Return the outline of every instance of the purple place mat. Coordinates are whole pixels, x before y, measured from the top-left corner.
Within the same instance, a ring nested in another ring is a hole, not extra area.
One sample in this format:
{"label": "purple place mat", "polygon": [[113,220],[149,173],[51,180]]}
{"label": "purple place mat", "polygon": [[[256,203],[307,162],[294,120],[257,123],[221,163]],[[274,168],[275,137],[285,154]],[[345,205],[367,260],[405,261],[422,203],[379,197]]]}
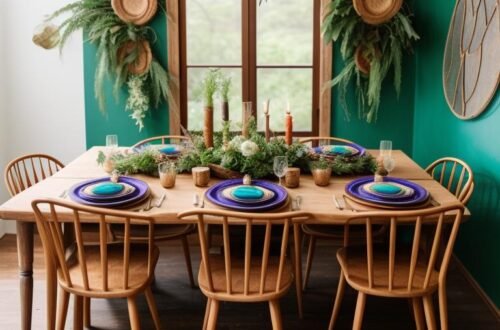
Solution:
{"label": "purple place mat", "polygon": [[429,192],[421,186],[413,182],[403,179],[388,177],[384,177],[384,182],[394,182],[411,188],[415,191],[413,195],[399,199],[393,199],[375,195],[368,193],[363,189],[363,185],[373,182],[374,178],[373,176],[368,176],[351,181],[346,185],[345,190],[347,194],[358,199],[378,204],[390,206],[412,206],[423,203],[429,199]]}
{"label": "purple place mat", "polygon": [[205,193],[208,200],[212,203],[216,205],[231,209],[248,212],[263,211],[274,209],[282,206],[287,201],[288,195],[286,189],[272,182],[261,180],[252,180],[252,185],[262,187],[272,191],[276,194],[274,197],[268,200],[258,204],[251,204],[238,202],[238,201],[225,198],[222,194],[223,190],[231,186],[244,184],[242,179],[232,179],[230,180],[226,180],[218,183],[209,188]]}
{"label": "purple place mat", "polygon": [[146,197],[150,192],[148,184],[146,182],[130,177],[120,176],[118,182],[123,182],[131,185],[136,188],[132,194],[117,198],[116,200],[111,200],[107,199],[100,201],[96,201],[95,199],[89,200],[82,193],[82,189],[91,184],[109,181],[109,177],[87,180],[74,185],[69,191],[69,195],[72,200],[79,203],[92,206],[105,207],[122,207],[126,205],[135,203]]}
{"label": "purple place mat", "polygon": [[[363,156],[366,152],[365,148],[355,143],[339,143],[339,145],[343,145],[352,147],[358,150],[358,153],[357,153],[353,155],[344,155],[340,154],[324,153],[321,146],[317,147],[314,147],[313,150],[316,154],[322,154],[326,156],[333,157],[337,156],[350,157],[359,157]],[[336,141],[331,141],[334,142]]]}

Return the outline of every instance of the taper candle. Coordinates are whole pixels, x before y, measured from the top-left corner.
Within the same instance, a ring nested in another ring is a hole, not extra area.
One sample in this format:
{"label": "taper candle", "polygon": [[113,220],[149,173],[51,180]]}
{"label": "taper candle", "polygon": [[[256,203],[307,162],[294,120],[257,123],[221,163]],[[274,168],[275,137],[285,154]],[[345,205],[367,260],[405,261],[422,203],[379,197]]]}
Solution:
{"label": "taper candle", "polygon": [[269,142],[270,140],[270,126],[269,119],[270,121],[269,107],[270,101],[268,98],[265,103],[264,101],[264,105],[265,123],[265,136],[266,142]]}
{"label": "taper candle", "polygon": [[293,122],[293,118],[290,112],[290,105],[288,101],[287,103],[287,108],[285,118],[285,141],[287,145],[291,145],[292,143]]}
{"label": "taper candle", "polygon": [[249,128],[248,126],[250,117],[251,117],[252,106],[252,102],[243,102],[242,121],[242,135],[245,139],[249,137]]}
{"label": "taper candle", "polygon": [[206,147],[209,148],[213,147],[213,108],[211,107],[205,107],[204,112],[204,127],[203,131],[204,141]]}

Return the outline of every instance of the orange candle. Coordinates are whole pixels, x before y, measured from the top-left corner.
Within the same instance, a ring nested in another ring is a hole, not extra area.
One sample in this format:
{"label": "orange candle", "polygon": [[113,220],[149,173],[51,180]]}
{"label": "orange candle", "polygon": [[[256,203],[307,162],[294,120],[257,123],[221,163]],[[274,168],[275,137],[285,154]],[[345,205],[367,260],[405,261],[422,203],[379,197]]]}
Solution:
{"label": "orange candle", "polygon": [[287,145],[291,145],[292,143],[293,122],[293,117],[291,116],[289,102],[287,108],[287,109],[285,117],[285,141]]}

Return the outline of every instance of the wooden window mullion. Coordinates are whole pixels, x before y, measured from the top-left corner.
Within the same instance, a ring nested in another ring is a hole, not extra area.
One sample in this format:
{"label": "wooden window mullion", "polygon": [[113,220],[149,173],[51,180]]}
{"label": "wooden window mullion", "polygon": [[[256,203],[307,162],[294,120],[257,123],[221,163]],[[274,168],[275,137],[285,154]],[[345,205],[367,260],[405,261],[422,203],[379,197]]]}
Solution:
{"label": "wooden window mullion", "polygon": [[252,111],[254,116],[257,116],[256,93],[256,18],[256,0],[242,0],[242,80],[242,100],[252,102]]}

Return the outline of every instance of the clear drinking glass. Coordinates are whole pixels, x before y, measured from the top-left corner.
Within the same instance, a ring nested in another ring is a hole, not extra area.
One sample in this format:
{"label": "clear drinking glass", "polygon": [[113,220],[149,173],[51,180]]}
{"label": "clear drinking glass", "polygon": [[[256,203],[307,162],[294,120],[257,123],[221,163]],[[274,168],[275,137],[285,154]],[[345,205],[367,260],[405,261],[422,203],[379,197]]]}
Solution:
{"label": "clear drinking glass", "polygon": [[118,147],[118,136],[116,135],[106,135],[106,147],[113,149]]}
{"label": "clear drinking glass", "polygon": [[158,165],[158,169],[160,180],[160,184],[165,188],[171,188],[175,186],[176,176],[177,170],[175,164],[171,162],[163,162]]}
{"label": "clear drinking glass", "polygon": [[381,140],[380,143],[380,157],[385,157],[383,158],[387,157],[385,156],[392,157],[392,141],[388,140]]}
{"label": "clear drinking glass", "polygon": [[274,173],[279,179],[279,183],[281,186],[281,179],[285,174],[288,167],[288,161],[286,156],[278,156],[274,157],[273,169]]}

